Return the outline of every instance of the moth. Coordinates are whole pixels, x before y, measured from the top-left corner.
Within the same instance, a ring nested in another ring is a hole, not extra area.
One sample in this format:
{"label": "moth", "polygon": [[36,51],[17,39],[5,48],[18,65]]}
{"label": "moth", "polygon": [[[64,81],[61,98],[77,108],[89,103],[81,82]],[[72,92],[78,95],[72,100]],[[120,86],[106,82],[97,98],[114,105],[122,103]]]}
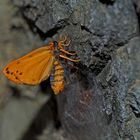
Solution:
{"label": "moth", "polygon": [[6,77],[10,80],[16,83],[16,84],[20,84],[35,85],[39,84],[50,76],[50,79],[51,87],[56,95],[62,92],[64,88],[64,69],[60,61],[60,58],[66,59],[73,62],[78,62],[81,60],[77,59],[73,59],[68,57],[67,55],[74,56],[77,54],[75,53],[71,53],[64,49],[64,47],[69,46],[70,42],[70,40],[68,41],[66,37],[64,39],[58,42],[56,41],[50,42],[49,45],[44,46],[35,50],[20,58],[11,62],[4,67],[3,72]]}

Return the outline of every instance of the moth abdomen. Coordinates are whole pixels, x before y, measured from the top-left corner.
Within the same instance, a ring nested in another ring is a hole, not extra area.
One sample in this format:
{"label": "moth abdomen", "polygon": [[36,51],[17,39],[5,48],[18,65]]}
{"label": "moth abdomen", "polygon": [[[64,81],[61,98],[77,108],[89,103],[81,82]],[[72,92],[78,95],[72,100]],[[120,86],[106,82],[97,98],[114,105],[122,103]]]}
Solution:
{"label": "moth abdomen", "polygon": [[55,94],[57,94],[61,92],[62,90],[63,92],[64,86],[64,70],[60,63],[56,60],[54,63],[54,67],[51,74],[50,78],[51,86],[54,91]]}

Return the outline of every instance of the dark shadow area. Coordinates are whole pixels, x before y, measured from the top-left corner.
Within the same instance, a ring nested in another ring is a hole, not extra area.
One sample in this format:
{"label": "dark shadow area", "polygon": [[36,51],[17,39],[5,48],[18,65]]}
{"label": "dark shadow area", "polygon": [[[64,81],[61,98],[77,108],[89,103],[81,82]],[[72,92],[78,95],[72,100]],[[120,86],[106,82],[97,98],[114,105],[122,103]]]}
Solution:
{"label": "dark shadow area", "polygon": [[115,1],[116,0],[98,0],[102,3],[108,5],[113,5]]}
{"label": "dark shadow area", "polygon": [[41,92],[45,94],[48,93],[52,93],[53,95],[53,90],[51,88],[50,82],[50,78],[49,78],[46,80],[41,82],[40,84],[40,88]]}
{"label": "dark shadow area", "polygon": [[37,137],[38,136],[40,136],[43,132],[44,129],[48,127],[46,126],[53,122],[54,126],[55,129],[59,129],[61,126],[61,124],[58,117],[57,104],[56,100],[54,95],[52,95],[49,101],[45,103],[35,117],[33,121],[29,127],[29,129],[28,129],[20,140],[38,140]]}
{"label": "dark shadow area", "polygon": [[140,118],[140,115],[139,110],[136,110],[138,109],[133,106],[131,104],[130,106],[132,110],[135,115],[136,118]]}
{"label": "dark shadow area", "polygon": [[38,29],[37,31],[42,39],[44,40],[45,39],[48,37],[51,37],[57,34],[58,32],[58,30],[62,29],[67,25],[68,25],[67,19],[65,22],[65,20],[61,20],[63,21],[58,21],[60,22],[56,23],[54,27],[45,33],[42,32]]}
{"label": "dark shadow area", "polygon": [[[136,13],[138,21],[139,26],[140,28],[140,11],[138,10],[138,6],[134,3],[133,2]],[[140,30],[139,28],[139,32],[140,34]]]}
{"label": "dark shadow area", "polygon": [[22,97],[21,96],[21,91],[17,88],[10,85],[7,86],[10,88],[10,89],[13,97],[18,98]]}

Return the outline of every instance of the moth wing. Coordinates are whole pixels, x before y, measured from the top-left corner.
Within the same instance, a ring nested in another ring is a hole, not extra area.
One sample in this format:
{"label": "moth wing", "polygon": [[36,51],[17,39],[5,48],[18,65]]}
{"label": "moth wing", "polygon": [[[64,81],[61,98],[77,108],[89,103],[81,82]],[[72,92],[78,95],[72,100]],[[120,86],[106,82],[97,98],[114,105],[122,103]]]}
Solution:
{"label": "moth wing", "polygon": [[54,61],[54,56],[53,52],[49,46],[47,46],[35,50],[28,54],[18,59],[11,62],[7,65],[5,67],[3,71],[3,72],[8,79],[16,83],[22,84],[21,83],[25,84],[34,85],[38,84],[42,81],[48,78],[51,72],[53,63]]}

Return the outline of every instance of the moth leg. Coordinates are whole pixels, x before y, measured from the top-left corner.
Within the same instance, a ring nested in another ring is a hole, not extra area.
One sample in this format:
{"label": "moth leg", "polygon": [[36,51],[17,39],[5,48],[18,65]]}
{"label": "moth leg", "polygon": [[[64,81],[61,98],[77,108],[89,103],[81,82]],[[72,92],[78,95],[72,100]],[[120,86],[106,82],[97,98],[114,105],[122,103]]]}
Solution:
{"label": "moth leg", "polygon": [[60,41],[58,44],[59,47],[61,48],[69,46],[71,41],[69,41],[71,40],[67,41],[67,37],[65,37],[64,40]]}
{"label": "moth leg", "polygon": [[71,40],[68,41],[68,42],[63,45],[66,46],[66,47],[70,45]]}
{"label": "moth leg", "polygon": [[81,60],[79,59],[72,59],[64,55],[59,55],[60,57],[68,60],[74,62],[79,62]]}
{"label": "moth leg", "polygon": [[62,44],[66,42],[67,38],[65,35],[64,40],[61,34],[60,39],[61,40],[63,41],[60,41]]}
{"label": "moth leg", "polygon": [[54,46],[54,44],[55,43],[51,42],[50,41],[49,46]]}
{"label": "moth leg", "polygon": [[76,55],[76,53],[71,53],[61,48],[60,51],[66,54],[71,55]]}
{"label": "moth leg", "polygon": [[71,41],[70,39],[68,42],[64,41],[67,43],[65,43],[62,41],[61,41],[58,43],[60,47],[64,46],[65,47],[69,46]]}

